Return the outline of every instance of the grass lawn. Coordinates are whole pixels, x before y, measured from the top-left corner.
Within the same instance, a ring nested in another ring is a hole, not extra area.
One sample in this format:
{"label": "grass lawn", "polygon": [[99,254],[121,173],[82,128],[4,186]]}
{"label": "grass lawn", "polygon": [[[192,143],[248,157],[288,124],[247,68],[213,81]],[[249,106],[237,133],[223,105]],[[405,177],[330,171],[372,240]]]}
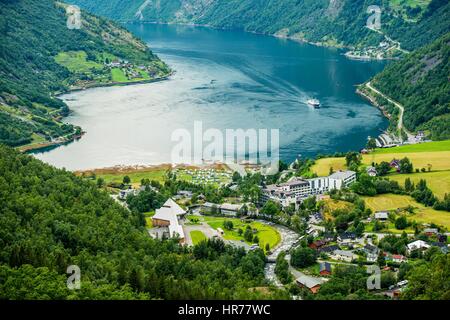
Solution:
{"label": "grass lawn", "polygon": [[345,158],[324,158],[316,161],[316,162],[313,167],[312,165],[311,171],[315,173],[319,176],[328,176],[331,168],[335,171],[342,170],[346,170],[346,163]]}
{"label": "grass lawn", "polygon": [[437,196],[442,200],[446,193],[450,195],[450,171],[436,171],[432,172],[421,173],[405,174],[400,174],[390,175],[387,177],[391,180],[397,181],[402,186],[404,186],[404,182],[406,178],[410,178],[413,183],[417,184],[421,178],[422,179],[426,180],[428,186],[433,192]]}
{"label": "grass lawn", "polygon": [[410,205],[416,208],[414,215],[408,216],[408,219],[414,220],[421,223],[434,223],[443,226],[448,229],[450,229],[450,213],[445,211],[438,211],[423,205],[417,202],[409,196],[403,195],[386,194],[384,195],[380,195],[373,197],[363,197],[366,203],[366,205],[374,211],[391,210],[395,210],[399,208],[404,208]]}
{"label": "grass lawn", "polygon": [[[414,230],[410,228],[404,229],[405,230],[400,230],[396,229],[394,223],[390,223],[389,221],[387,228],[377,231],[375,232],[378,233],[384,233],[401,234],[404,232],[406,232],[408,234],[414,234]],[[373,224],[366,224],[365,227],[365,232],[374,232],[373,229]]]}
{"label": "grass lawn", "polygon": [[55,61],[59,64],[67,68],[72,72],[89,73],[92,68],[98,69],[102,69],[104,66],[94,61],[88,61],[86,52],[82,51],[70,51],[68,52],[61,52],[55,57]]}
{"label": "grass lawn", "polygon": [[[259,244],[261,248],[265,249],[267,242],[272,250],[281,240],[281,236],[277,230],[272,227],[259,222],[255,222],[247,223],[243,222],[239,219],[235,218],[209,217],[203,217],[206,222],[214,229],[221,228],[224,230],[224,238],[227,240],[238,240],[236,241],[244,240],[243,236],[239,236],[237,231],[240,227],[244,231],[248,224],[251,228],[259,230],[256,234],[260,240]],[[225,230],[223,227],[223,223],[225,220],[229,220],[233,222],[234,226],[234,230]],[[246,243],[251,244],[250,241]]]}
{"label": "grass lawn", "polygon": [[152,219],[151,217],[145,217],[146,224],[146,228],[150,229],[153,228]]}
{"label": "grass lawn", "polygon": [[205,240],[207,240],[207,238],[203,233],[203,232],[196,230],[190,232],[190,235],[192,239],[193,244],[195,245]]}
{"label": "grass lawn", "polygon": [[399,153],[406,153],[425,152],[448,151],[450,151],[450,140],[443,141],[437,141],[425,143],[410,145],[401,146],[393,148],[389,148],[377,149],[373,152],[376,154]]}
{"label": "grass lawn", "polygon": [[139,187],[142,179],[149,179],[150,181],[154,180],[156,181],[163,182],[165,178],[166,168],[148,168],[150,169],[145,169],[127,172],[123,171],[105,170],[105,172],[98,170],[95,172],[98,179],[99,177],[103,178],[106,184],[111,183],[122,183],[124,176],[129,176],[131,180],[131,184],[135,187]]}
{"label": "grass lawn", "polygon": [[126,82],[130,81],[128,79],[120,68],[114,68],[111,70],[112,80],[114,82]]}

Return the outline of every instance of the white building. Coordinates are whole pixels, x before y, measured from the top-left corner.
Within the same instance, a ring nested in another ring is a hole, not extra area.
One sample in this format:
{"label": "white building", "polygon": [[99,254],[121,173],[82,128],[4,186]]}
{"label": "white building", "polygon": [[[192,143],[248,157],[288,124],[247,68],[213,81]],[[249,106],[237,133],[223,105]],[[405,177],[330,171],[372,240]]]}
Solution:
{"label": "white building", "polygon": [[185,237],[183,229],[180,223],[180,219],[186,214],[186,211],[181,208],[176,202],[169,198],[160,209],[156,209],[155,214],[152,218],[152,223],[154,227],[159,227],[168,228],[169,238],[176,237],[180,238],[180,242],[184,242]]}
{"label": "white building", "polygon": [[335,250],[333,253],[332,258],[336,260],[346,261],[347,262],[351,262],[355,259],[357,259],[357,254],[356,256],[353,252],[345,250]]}
{"label": "white building", "polygon": [[225,215],[226,216],[237,216],[239,212],[242,208],[245,205],[241,204],[233,204],[225,203],[219,206],[221,214]]}
{"label": "white building", "polygon": [[386,211],[379,211],[381,212],[376,212],[375,215],[375,219],[379,220],[383,220],[384,221],[388,220],[389,217],[389,213]]}
{"label": "white building", "polygon": [[431,246],[424,241],[422,240],[417,240],[407,245],[408,253],[410,253],[415,250],[422,250],[427,249]]}
{"label": "white building", "polygon": [[262,199],[264,203],[269,200],[278,201],[284,208],[292,204],[296,204],[311,196],[318,195],[322,195],[330,191],[335,189],[339,190],[350,185],[356,181],[356,172],[350,171],[339,171],[327,177],[321,177],[309,179],[294,178],[294,179],[286,183],[280,184],[270,185],[263,189],[263,195]]}

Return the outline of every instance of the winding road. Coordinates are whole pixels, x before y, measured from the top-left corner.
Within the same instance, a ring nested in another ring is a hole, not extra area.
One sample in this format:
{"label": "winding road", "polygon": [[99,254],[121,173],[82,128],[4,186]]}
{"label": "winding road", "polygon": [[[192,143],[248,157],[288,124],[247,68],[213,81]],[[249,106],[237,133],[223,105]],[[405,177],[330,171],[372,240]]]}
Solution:
{"label": "winding road", "polygon": [[403,131],[407,134],[408,138],[409,139],[414,137],[414,135],[407,130],[404,126],[403,124],[404,108],[401,104],[387,96],[372,86],[371,82],[365,83],[367,88],[379,95],[393,104],[400,110],[400,113],[397,127],[400,132]]}

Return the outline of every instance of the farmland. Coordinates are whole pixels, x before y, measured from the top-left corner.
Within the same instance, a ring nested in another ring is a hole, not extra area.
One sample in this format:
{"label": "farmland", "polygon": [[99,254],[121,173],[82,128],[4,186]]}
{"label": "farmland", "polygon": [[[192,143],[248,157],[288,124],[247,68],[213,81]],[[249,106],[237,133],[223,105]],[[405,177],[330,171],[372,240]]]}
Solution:
{"label": "farmland", "polygon": [[397,181],[402,187],[406,178],[410,178],[413,183],[416,184],[422,179],[427,180],[427,185],[433,192],[438,198],[442,199],[446,193],[450,195],[450,171],[437,171],[433,172],[420,173],[406,174],[402,174],[390,175],[388,179]]}
{"label": "farmland", "polygon": [[[373,163],[379,163],[383,161],[389,162],[393,159],[399,159],[407,157],[411,160],[415,168],[421,169],[426,167],[427,169],[430,164],[433,171],[450,170],[450,140],[411,145],[407,145],[394,148],[384,149],[377,149],[373,152],[367,155],[363,155],[362,162],[365,165],[370,165]],[[328,175],[331,167],[334,171],[341,170],[345,170],[346,168],[345,158],[325,158],[317,160],[315,165],[310,170],[320,176],[324,176]]]}
{"label": "farmland", "polygon": [[373,211],[394,210],[411,206],[415,208],[415,213],[407,218],[423,223],[433,223],[443,226],[450,230],[450,213],[445,211],[438,211],[418,203],[412,198],[410,196],[402,195],[384,194],[386,195],[380,195],[373,197],[364,197],[367,207],[371,208]]}

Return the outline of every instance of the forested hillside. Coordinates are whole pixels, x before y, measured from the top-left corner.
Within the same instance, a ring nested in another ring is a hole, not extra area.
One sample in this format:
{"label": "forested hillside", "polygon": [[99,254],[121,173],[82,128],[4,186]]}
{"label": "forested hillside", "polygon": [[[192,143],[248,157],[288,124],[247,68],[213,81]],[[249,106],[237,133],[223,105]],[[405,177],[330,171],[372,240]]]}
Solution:
{"label": "forested hillside", "polygon": [[161,77],[168,74],[169,70],[144,44],[115,23],[88,14],[83,11],[81,29],[68,29],[65,5],[51,0],[0,0],[0,142],[14,146],[37,142],[46,142],[61,136],[64,141],[80,133],[80,129],[62,123],[61,118],[68,114],[69,110],[63,102],[55,98],[53,94],[63,92],[72,87],[84,88],[90,85],[114,83],[109,69],[105,66],[106,62],[124,58],[134,64],[144,65],[148,72],[146,79]]}
{"label": "forested hillside", "polygon": [[172,22],[204,24],[217,27],[237,29],[268,34],[276,34],[336,46],[357,46],[378,45],[384,36],[365,27],[370,14],[366,10],[371,5],[379,5],[382,11],[381,15],[382,31],[394,39],[399,40],[405,48],[411,50],[424,45],[448,31],[449,7],[448,0],[420,0],[404,1],[382,0],[270,0],[140,0],[124,1],[120,0],[72,0],[70,1],[98,14],[122,21]]}
{"label": "forested hillside", "polygon": [[[288,298],[282,292],[249,290],[249,288],[264,286],[264,252],[258,251],[246,254],[244,250],[225,246],[221,240],[205,242],[193,248],[181,247],[175,240],[167,241],[152,240],[145,230],[143,216],[136,212],[131,212],[119,205],[105,192],[101,190],[91,181],[82,180],[71,173],[51,167],[30,156],[19,153],[8,147],[0,145],[0,299],[147,299],[152,298],[175,299],[229,299]],[[67,277],[66,270],[69,265],[78,265],[81,271],[81,290],[68,290],[66,284]]]}
{"label": "forested hillside", "polygon": [[384,71],[373,79],[372,84],[380,91],[402,104],[405,108],[404,123],[408,129],[413,131],[420,130],[426,130],[430,132],[430,136],[433,140],[450,139],[450,84],[449,80],[450,70],[450,64],[449,60],[450,52],[450,33],[448,33],[434,42],[430,45],[416,51],[406,57],[402,60],[398,62],[390,64]]}

